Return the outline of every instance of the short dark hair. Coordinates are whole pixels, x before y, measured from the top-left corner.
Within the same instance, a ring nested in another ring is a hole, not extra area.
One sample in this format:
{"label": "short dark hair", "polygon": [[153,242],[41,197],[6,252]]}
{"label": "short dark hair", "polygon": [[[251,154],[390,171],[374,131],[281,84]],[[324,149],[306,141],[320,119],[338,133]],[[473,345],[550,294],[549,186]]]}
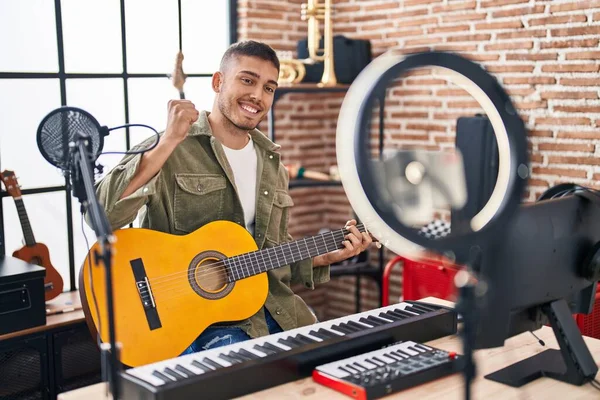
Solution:
{"label": "short dark hair", "polygon": [[270,46],[264,43],[251,40],[247,40],[232,44],[225,52],[221,60],[220,69],[224,70],[225,66],[233,56],[248,56],[257,57],[263,60],[271,62],[279,72],[280,67],[280,63],[276,53]]}

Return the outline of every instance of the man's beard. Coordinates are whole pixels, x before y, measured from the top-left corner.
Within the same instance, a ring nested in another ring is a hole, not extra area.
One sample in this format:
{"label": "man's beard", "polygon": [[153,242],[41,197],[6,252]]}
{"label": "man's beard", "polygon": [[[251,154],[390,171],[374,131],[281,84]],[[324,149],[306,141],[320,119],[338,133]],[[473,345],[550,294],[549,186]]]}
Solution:
{"label": "man's beard", "polygon": [[225,118],[230,124],[234,126],[238,129],[245,131],[250,131],[256,128],[258,125],[251,126],[241,125],[234,121],[231,115],[231,107],[229,103],[228,105],[224,99],[218,99],[218,106],[219,110]]}

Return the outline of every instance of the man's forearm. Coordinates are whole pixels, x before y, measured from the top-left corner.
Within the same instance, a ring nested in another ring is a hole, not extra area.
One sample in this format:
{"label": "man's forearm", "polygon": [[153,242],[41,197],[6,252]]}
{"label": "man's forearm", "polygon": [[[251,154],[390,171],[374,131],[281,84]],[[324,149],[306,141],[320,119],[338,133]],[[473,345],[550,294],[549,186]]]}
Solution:
{"label": "man's forearm", "polygon": [[320,255],[313,258],[313,268],[315,267],[326,266],[330,264],[331,264],[328,260],[326,256],[327,255]]}
{"label": "man's forearm", "polygon": [[163,138],[155,148],[143,155],[138,166],[138,168],[134,176],[119,199],[122,199],[130,195],[147,183],[157,174],[173,151],[178,144],[177,142],[164,138]]}

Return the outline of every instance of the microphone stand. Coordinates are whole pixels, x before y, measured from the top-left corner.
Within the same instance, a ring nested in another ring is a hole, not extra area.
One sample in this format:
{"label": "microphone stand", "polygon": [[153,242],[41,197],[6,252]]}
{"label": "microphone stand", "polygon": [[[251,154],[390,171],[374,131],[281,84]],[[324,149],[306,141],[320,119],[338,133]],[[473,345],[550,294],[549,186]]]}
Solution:
{"label": "microphone stand", "polygon": [[78,133],[74,144],[70,144],[73,162],[71,166],[72,170],[73,193],[79,199],[83,209],[89,213],[91,224],[96,234],[101,251],[95,253],[93,258],[97,266],[101,260],[105,268],[109,339],[109,347],[101,346],[103,380],[108,381],[110,392],[115,400],[120,398],[120,382],[118,373],[120,368],[120,362],[118,356],[118,351],[115,341],[115,323],[113,301],[112,272],[112,248],[113,234],[105,212],[97,199],[94,186],[93,168],[90,155],[91,139],[83,133]]}

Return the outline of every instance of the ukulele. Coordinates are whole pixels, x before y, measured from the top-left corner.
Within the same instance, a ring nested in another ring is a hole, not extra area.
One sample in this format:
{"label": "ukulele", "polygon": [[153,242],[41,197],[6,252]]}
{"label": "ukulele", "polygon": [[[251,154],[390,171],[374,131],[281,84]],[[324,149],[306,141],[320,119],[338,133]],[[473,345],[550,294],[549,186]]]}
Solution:
{"label": "ukulele", "polygon": [[44,267],[47,271],[44,279],[45,297],[46,302],[53,299],[63,292],[63,280],[61,276],[51,263],[48,249],[46,245],[36,242],[33,233],[25,207],[21,196],[21,192],[13,171],[5,170],[0,175],[1,180],[3,181],[7,191],[14,199],[23,232],[26,245],[12,253],[13,257],[20,259],[26,262]]}
{"label": "ukulele", "polygon": [[179,51],[176,57],[176,60],[172,77],[172,82],[173,86],[177,89],[180,95],[180,99],[185,99],[184,86],[187,77],[183,70],[183,66],[182,65],[184,57],[183,53]]}
{"label": "ukulele", "polygon": [[[219,322],[244,320],[257,313],[267,300],[268,290],[267,271],[342,248],[347,229],[338,230],[260,250],[251,234],[244,227],[229,221],[213,221],[186,235],[180,236],[142,228],[116,229],[112,273],[116,339],[122,344],[121,360],[126,366],[134,367],[179,356],[209,325]],[[104,268],[93,267],[94,261],[101,250],[97,241],[89,252],[80,271],[80,295],[90,329],[95,337],[101,325],[100,339],[105,342],[109,340],[105,272]],[[364,225],[356,225],[360,232],[366,232]]]}

